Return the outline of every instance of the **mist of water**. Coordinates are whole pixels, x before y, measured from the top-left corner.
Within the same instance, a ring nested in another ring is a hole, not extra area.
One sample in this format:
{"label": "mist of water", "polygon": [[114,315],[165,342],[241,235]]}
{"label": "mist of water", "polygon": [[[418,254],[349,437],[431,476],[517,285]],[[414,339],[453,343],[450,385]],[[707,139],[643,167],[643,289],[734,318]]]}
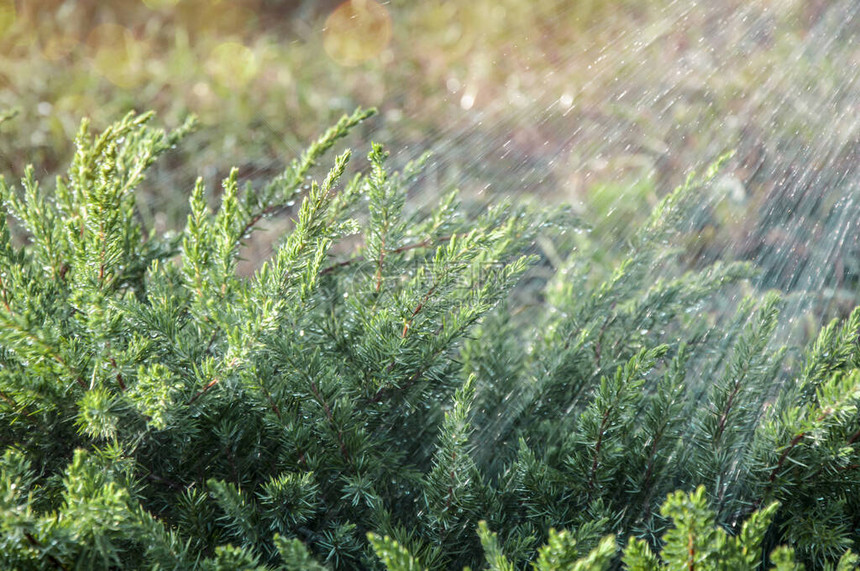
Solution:
{"label": "mist of water", "polygon": [[[813,309],[813,326],[856,305],[860,268],[860,175],[858,163],[860,124],[858,84],[860,5],[850,0],[805,3],[760,0],[749,2],[673,2],[654,9],[641,28],[620,30],[606,45],[568,51],[558,45],[533,83],[507,81],[507,87],[484,99],[466,80],[453,82],[449,103],[462,107],[459,124],[433,134],[422,142],[436,153],[435,166],[448,181],[481,194],[534,194],[580,206],[594,181],[628,182],[635,177],[652,179],[660,192],[667,192],[692,169],[701,169],[722,153],[733,149],[738,152],[723,172],[713,195],[701,197],[703,211],[724,206],[730,210],[716,238],[694,253],[693,266],[719,259],[739,258],[754,261],[762,270],[758,285],[790,291],[787,322]],[[576,2],[557,6],[560,17],[575,20]],[[498,53],[492,59],[499,64],[512,54]],[[395,141],[397,126],[386,126]]]}
{"label": "mist of water", "polygon": [[[747,259],[762,269],[756,286],[789,292],[784,322],[808,335],[830,317],[846,313],[857,303],[860,278],[860,124],[858,84],[860,5],[853,0],[818,1],[776,0],[660,1],[629,3],[594,11],[595,3],[545,0],[533,4],[536,21],[521,30],[516,15],[503,13],[513,3],[500,2],[493,20],[503,26],[500,37],[484,52],[463,52],[463,62],[453,60],[437,89],[423,100],[420,118],[406,104],[411,88],[384,74],[385,92],[378,117],[365,126],[363,137],[384,143],[392,152],[395,166],[430,150],[435,155],[419,188],[412,193],[412,204],[433,204],[443,187],[460,187],[471,200],[490,203],[501,196],[534,196],[551,203],[568,203],[593,220],[588,197],[599,186],[612,185],[620,208],[643,181],[655,188],[651,203],[680,183],[691,170],[702,170],[725,151],[736,151],[709,195],[701,197],[701,214],[688,230],[703,236],[687,255],[688,264],[697,268],[716,260]],[[278,160],[259,160],[253,170],[262,177],[278,170]],[[624,240],[624,228],[601,225],[605,240]],[[612,9],[641,15],[620,25]],[[398,28],[405,13],[392,7],[393,27]],[[528,37],[536,28],[546,30],[541,37]],[[444,121],[425,122],[437,112]],[[472,50],[484,49],[478,40]]]}

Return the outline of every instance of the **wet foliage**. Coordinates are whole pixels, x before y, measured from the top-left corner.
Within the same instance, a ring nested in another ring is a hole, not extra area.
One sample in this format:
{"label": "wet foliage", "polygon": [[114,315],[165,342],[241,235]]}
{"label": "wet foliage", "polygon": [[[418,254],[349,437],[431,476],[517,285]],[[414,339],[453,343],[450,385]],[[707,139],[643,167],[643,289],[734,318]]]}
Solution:
{"label": "wet foliage", "polygon": [[[83,122],[68,171],[49,186],[28,167],[19,185],[0,180],[0,483],[0,561],[8,568],[336,568],[383,568],[600,569],[622,564],[631,569],[800,567],[798,562],[854,568],[860,506],[854,492],[860,483],[860,308],[821,329],[806,349],[789,346],[779,331],[782,296],[757,289],[751,263],[722,262],[691,270],[682,258],[691,220],[731,159],[728,155],[664,196],[610,257],[571,210],[505,202],[468,216],[452,191],[433,209],[407,208],[408,193],[428,159],[393,170],[383,146],[370,144],[365,169],[347,177],[350,152],[338,154],[321,181],[309,177],[315,164],[372,113],[360,109],[343,117],[276,176],[264,183],[240,185],[235,168],[223,179],[219,208],[211,209],[203,179],[190,189],[187,223],[179,233],[159,232],[142,221],[135,192],[158,157],[167,154],[195,127],[192,121],[172,133],[150,127],[151,115],[129,114],[97,135]],[[245,241],[284,210],[294,214],[270,258],[249,276],[237,269]]]}
{"label": "wet foliage", "polygon": [[[696,217],[696,236],[683,245],[691,268],[722,259],[747,259],[762,268],[761,285],[796,292],[787,310],[807,338],[832,316],[846,316],[857,301],[860,252],[858,237],[856,74],[843,72],[856,67],[858,4],[852,0],[771,1],[570,0],[379,1],[149,0],[123,3],[86,0],[4,0],[0,4],[0,110],[15,109],[19,114],[0,128],[0,170],[20,178],[31,161],[49,178],[63,172],[80,116],[89,116],[100,130],[130,110],[155,109],[167,124],[178,126],[189,112],[200,117],[201,131],[159,164],[139,190],[141,214],[150,226],[178,230],[184,221],[187,189],[199,175],[214,189],[236,164],[239,182],[261,183],[277,174],[318,128],[358,105],[380,107],[380,118],[360,138],[392,141],[397,169],[432,148],[434,155],[412,200],[431,204],[438,199],[438,187],[460,186],[465,205],[527,194],[573,205],[585,218],[598,219],[605,251],[612,252],[666,191],[682,183],[692,165],[708,163],[729,150],[738,150]],[[254,271],[272,250],[268,234],[255,234],[244,272]]]}

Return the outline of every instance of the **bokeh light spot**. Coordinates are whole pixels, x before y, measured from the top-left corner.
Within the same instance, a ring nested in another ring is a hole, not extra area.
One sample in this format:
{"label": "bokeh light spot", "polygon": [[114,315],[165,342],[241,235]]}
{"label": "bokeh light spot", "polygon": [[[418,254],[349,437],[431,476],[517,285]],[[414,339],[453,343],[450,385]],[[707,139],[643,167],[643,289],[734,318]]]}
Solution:
{"label": "bokeh light spot", "polygon": [[246,86],[257,74],[259,70],[259,63],[253,51],[249,48],[237,42],[223,42],[214,48],[207,62],[207,71],[214,80],[225,87],[239,87]]}
{"label": "bokeh light spot", "polygon": [[93,63],[97,71],[112,83],[120,87],[127,88],[135,87],[141,84],[145,79],[142,66],[145,56],[142,52],[144,47],[134,39],[131,31],[120,25],[108,23],[99,26],[92,31],[87,40],[88,45],[94,50]]}
{"label": "bokeh light spot", "polygon": [[326,21],[324,35],[324,48],[328,56],[336,62],[345,66],[353,66],[378,56],[386,47],[391,39],[392,31],[391,17],[386,8],[373,0],[352,0],[343,3],[330,14]]}

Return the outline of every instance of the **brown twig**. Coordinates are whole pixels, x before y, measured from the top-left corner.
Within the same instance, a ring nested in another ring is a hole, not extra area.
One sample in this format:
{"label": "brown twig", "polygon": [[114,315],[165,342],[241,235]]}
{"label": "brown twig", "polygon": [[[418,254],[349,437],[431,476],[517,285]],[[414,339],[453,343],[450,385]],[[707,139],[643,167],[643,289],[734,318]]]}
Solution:
{"label": "brown twig", "polygon": [[690,571],[694,571],[696,567],[695,568],[696,558],[694,536],[692,533],[689,533],[688,538],[688,556],[687,569]]}
{"label": "brown twig", "polygon": [[404,339],[415,318],[425,305],[430,298],[435,293],[437,286],[435,283],[428,291],[412,312],[410,318],[405,321],[403,329],[400,337]]}
{"label": "brown twig", "polygon": [[215,378],[207,384],[204,388],[199,391],[189,400],[187,404],[190,405],[216,385],[219,383],[219,379]]}
{"label": "brown twig", "polygon": [[122,374],[119,370],[118,366],[115,360],[111,355],[108,358],[111,365],[117,372],[115,377],[120,390],[124,392],[126,388]]}
{"label": "brown twig", "polygon": [[[275,414],[279,420],[283,420],[282,415],[280,409],[278,405],[275,401],[271,394],[262,381],[259,384],[260,391],[262,392],[268,402],[271,409]],[[278,373],[277,368],[273,373],[273,377]]]}
{"label": "brown twig", "polygon": [[807,432],[800,432],[792,439],[787,447],[782,453],[776,465],[772,471],[768,479],[769,482],[774,482],[777,475],[787,459],[789,454],[799,443],[805,436]]}

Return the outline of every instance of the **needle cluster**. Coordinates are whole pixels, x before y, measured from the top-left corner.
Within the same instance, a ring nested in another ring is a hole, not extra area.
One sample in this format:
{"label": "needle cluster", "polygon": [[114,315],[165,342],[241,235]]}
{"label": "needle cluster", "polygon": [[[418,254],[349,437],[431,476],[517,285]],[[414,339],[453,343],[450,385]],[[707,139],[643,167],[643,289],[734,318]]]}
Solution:
{"label": "needle cluster", "polygon": [[[595,271],[596,247],[569,214],[503,202],[474,217],[465,216],[451,192],[430,212],[410,211],[406,197],[423,161],[394,172],[378,144],[367,155],[369,170],[346,177],[351,153],[339,154],[321,182],[307,183],[313,167],[370,112],[359,110],[341,120],[267,185],[241,188],[235,169],[224,180],[220,206],[213,211],[202,181],[191,190],[188,221],[181,233],[160,235],[143,228],[133,195],[153,160],[177,144],[193,123],[171,134],[149,126],[150,115],[130,115],[95,137],[83,123],[69,171],[46,192],[30,168],[19,187],[0,180],[0,560],[2,568],[339,569],[602,569],[622,565],[630,569],[797,569],[801,563],[854,568],[860,509],[860,310],[824,328],[800,358],[792,359],[777,337],[781,299],[775,292],[739,303],[735,318],[721,321],[711,309],[715,293],[738,287],[755,272],[748,264],[727,263],[685,272],[671,243],[712,170],[667,195],[633,239],[621,264]],[[244,242],[264,219],[290,212],[294,222],[267,262],[249,277],[236,272]],[[520,280],[541,267],[555,274],[536,293]]]}

